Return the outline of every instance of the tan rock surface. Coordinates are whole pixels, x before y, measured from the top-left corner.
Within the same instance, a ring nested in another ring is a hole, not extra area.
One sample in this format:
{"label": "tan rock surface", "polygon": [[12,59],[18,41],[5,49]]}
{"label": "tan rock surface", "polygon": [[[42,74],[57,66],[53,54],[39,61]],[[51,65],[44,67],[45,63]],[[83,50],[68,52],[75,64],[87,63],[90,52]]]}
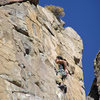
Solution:
{"label": "tan rock surface", "polygon": [[59,90],[56,84],[55,79],[56,75],[54,70],[55,64],[55,59],[57,55],[60,55],[64,57],[68,61],[69,65],[69,71],[70,73],[65,81],[65,82],[67,86],[67,91],[66,95],[62,94],[62,98],[67,97],[68,100],[85,100],[85,94],[83,81],[82,62],[82,54],[83,46],[82,41],[80,37],[72,28],[68,27],[64,29],[62,23],[58,21],[54,15],[49,11],[39,6],[37,8],[33,5],[31,5],[27,2],[22,2],[24,3],[17,3],[9,5],[1,6],[0,9],[0,100],[61,100],[56,96],[59,94],[57,94]]}

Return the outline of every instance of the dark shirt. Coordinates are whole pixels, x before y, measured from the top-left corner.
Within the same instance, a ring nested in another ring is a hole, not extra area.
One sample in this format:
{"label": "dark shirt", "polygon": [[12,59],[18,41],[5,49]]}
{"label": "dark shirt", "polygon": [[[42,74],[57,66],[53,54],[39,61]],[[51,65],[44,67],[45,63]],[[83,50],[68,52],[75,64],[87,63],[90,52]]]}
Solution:
{"label": "dark shirt", "polygon": [[64,64],[58,64],[59,69],[57,70],[64,70]]}

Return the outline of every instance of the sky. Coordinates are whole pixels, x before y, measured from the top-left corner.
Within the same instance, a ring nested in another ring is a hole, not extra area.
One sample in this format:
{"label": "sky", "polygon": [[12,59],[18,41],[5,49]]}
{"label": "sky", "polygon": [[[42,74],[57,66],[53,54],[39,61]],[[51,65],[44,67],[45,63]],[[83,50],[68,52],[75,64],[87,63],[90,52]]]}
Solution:
{"label": "sky", "polygon": [[97,53],[100,49],[100,0],[40,0],[39,4],[42,6],[51,5],[59,6],[63,8],[64,8],[65,13],[65,17],[61,19],[64,20],[66,24],[65,26],[67,27],[69,26],[73,28],[81,37],[83,41],[83,48],[84,46],[83,53],[83,70],[84,80],[86,95],[87,95],[89,91],[93,81],[94,77],[94,73],[93,62],[95,58]]}

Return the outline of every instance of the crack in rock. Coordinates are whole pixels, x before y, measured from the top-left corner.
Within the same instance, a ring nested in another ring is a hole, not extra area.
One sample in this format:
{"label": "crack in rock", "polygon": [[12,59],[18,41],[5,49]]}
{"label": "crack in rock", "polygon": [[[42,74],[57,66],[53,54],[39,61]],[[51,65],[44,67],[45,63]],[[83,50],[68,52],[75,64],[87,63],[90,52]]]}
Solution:
{"label": "crack in rock", "polygon": [[24,86],[20,80],[16,80],[10,77],[9,75],[5,74],[0,74],[0,77],[9,82],[17,86],[17,87],[24,88]]}

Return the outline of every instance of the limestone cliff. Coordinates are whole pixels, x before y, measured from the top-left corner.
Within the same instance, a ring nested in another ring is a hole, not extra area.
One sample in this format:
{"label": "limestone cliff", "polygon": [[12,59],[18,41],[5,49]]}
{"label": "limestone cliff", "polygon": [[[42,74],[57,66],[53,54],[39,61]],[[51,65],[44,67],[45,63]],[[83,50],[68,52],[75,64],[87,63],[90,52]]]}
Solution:
{"label": "limestone cliff", "polygon": [[[57,96],[62,95],[62,100],[85,100],[85,94],[83,81],[82,60],[82,54],[83,46],[82,41],[80,37],[71,27],[63,28],[64,22],[62,21],[58,21],[54,15],[51,12],[44,8],[40,6],[34,7],[36,6],[32,5],[28,2],[24,2],[20,3],[15,3],[3,6],[0,7],[0,100],[60,100]],[[68,61],[69,65],[69,74],[66,80],[65,79],[65,83],[67,87],[67,92],[68,93],[64,94],[60,91],[59,90],[55,81],[56,74],[54,70],[55,64],[55,58],[59,55],[60,55]],[[63,98],[68,98],[66,99]]]}
{"label": "limestone cliff", "polygon": [[100,100],[99,97],[100,99],[99,95],[100,97],[100,50],[96,56],[96,57],[94,61],[94,70],[95,78],[91,87],[91,89],[87,97],[87,100]]}

